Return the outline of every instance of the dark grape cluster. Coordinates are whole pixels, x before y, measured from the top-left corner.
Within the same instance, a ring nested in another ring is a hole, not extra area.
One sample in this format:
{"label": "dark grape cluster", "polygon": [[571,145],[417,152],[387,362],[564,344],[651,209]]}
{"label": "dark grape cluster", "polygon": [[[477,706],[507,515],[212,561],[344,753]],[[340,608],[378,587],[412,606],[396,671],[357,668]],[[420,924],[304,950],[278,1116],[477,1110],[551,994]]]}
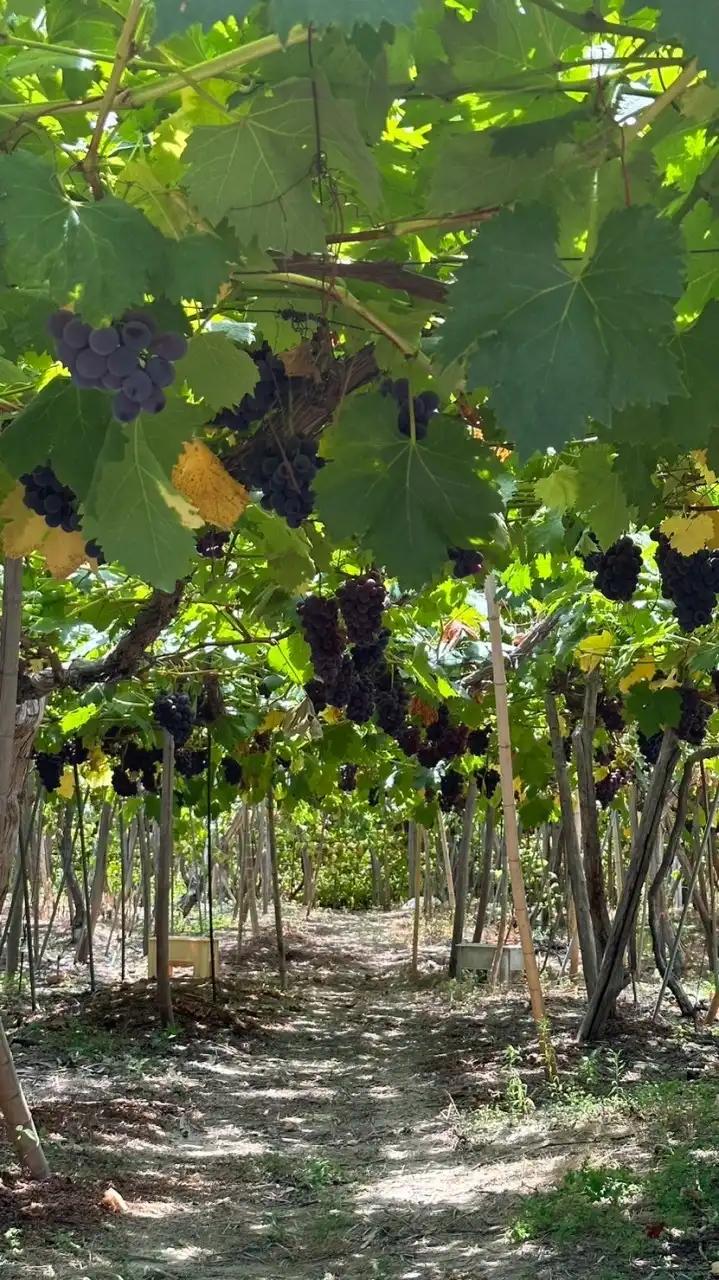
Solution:
{"label": "dark grape cluster", "polygon": [[112,772],[111,785],[116,795],[121,798],[130,798],[138,795],[138,782],[130,777],[130,775],[121,766],[116,766]]}
{"label": "dark grape cluster", "polygon": [[79,737],[73,737],[66,740],[63,744],[61,751],[62,757],[67,764],[80,766],[86,762],[89,756],[89,750]]}
{"label": "dark grape cluster", "polygon": [[358,765],[350,763],[345,763],[340,767],[339,776],[339,787],[341,791],[350,792],[356,790],[357,782],[357,775]]}
{"label": "dark grape cluster", "polygon": [[356,577],[347,578],[336,594],[349,642],[354,645],[371,647],[382,629],[382,621],[386,596],[384,582],[377,572],[372,571]]}
{"label": "dark grape cluster", "polygon": [[663,597],[673,602],[677,619],[682,630],[689,633],[711,622],[719,589],[719,554],[704,549],[686,557],[672,547],[667,536],[655,529],[651,536],[657,543],[656,561],[661,577]]}
{"label": "dark grape cluster", "polygon": [[399,736],[397,740],[402,751],[409,757],[417,755],[420,750],[422,743],[422,738],[420,729],[414,726],[408,726]]}
{"label": "dark grape cluster", "polygon": [[[385,380],[380,388],[383,395],[394,397],[398,406],[398,417],[397,424],[399,432],[406,437],[411,437],[410,388],[409,379],[402,378],[393,381],[389,379]],[[438,413],[441,401],[435,391],[426,390],[413,397],[413,408],[416,440],[426,437],[431,419]]]}
{"label": "dark grape cluster", "polygon": [[594,585],[605,597],[613,601],[627,601],[631,600],[637,588],[642,562],[641,550],[630,537],[625,536],[610,546],[606,552],[593,552],[583,560],[587,570],[596,574]]}
{"label": "dark grape cluster", "polygon": [[350,691],[346,706],[347,720],[357,724],[364,724],[369,722],[374,714],[375,706],[375,696],[373,682],[365,675],[354,672]]}
{"label": "dark grape cluster", "polygon": [[223,758],[221,764],[226,782],[230,785],[235,786],[240,786],[243,781],[243,771],[241,763],[232,757],[228,756]]}
{"label": "dark grape cluster", "polygon": [[329,706],[338,709],[342,709],[346,707],[352,692],[355,679],[355,675],[351,657],[346,653],[342,658],[338,673],[334,680],[327,684],[325,696]]}
{"label": "dark grape cluster", "polygon": [[298,528],[314,509],[314,496],[312,485],[318,470],[325,465],[325,460],[318,457],[318,441],[292,436],[278,441],[258,435],[248,453],[233,471],[233,475],[249,488],[261,490],[261,506],[268,511],[273,511],[284,518],[291,528]]}
{"label": "dark grape cluster", "polygon": [[608,807],[622,788],[629,781],[629,775],[626,769],[617,768],[612,770],[604,777],[595,782],[595,793],[597,801],[602,808]]}
{"label": "dark grape cluster", "polygon": [[620,700],[609,696],[602,690],[597,697],[596,715],[597,721],[610,733],[621,733],[625,727]]}
{"label": "dark grape cluster", "polygon": [[449,711],[446,705],[442,704],[439,709],[437,719],[427,727],[427,741],[435,745],[439,753],[440,759],[450,760],[464,753],[467,747],[469,734],[467,727],[462,725],[453,725],[450,720]]}
{"label": "dark grape cluster", "polygon": [[595,752],[595,760],[597,764],[603,767],[608,767],[614,760],[616,756],[616,746],[611,742],[608,746],[597,748]]}
{"label": "dark grape cluster", "polygon": [[377,807],[379,803],[381,795],[381,790],[379,786],[374,786],[369,789],[368,796],[368,803],[369,807]]}
{"label": "dark grape cluster", "polygon": [[404,682],[398,672],[393,671],[389,666],[384,666],[375,674],[374,683],[376,711],[378,725],[391,737],[398,739],[407,727],[407,710],[409,703],[409,696]]}
{"label": "dark grape cluster", "polygon": [[38,775],[43,786],[47,792],[54,792],[58,788],[64,772],[65,762],[63,755],[45,752],[36,752],[35,757],[35,763]]}
{"label": "dark grape cluster", "polygon": [[193,716],[189,696],[185,693],[159,694],[153,705],[153,713],[155,722],[172,736],[177,746],[184,746],[191,734],[193,726]]}
{"label": "dark grape cluster", "polygon": [[680,717],[677,734],[680,739],[694,746],[701,746],[706,735],[708,721],[713,711],[713,707],[705,701],[695,687],[691,685],[685,685],[681,691],[681,702]]}
{"label": "dark grape cluster", "polygon": [[[42,516],[49,528],[61,528],[64,532],[71,533],[80,531],[82,527],[77,505],[77,498],[74,492],[69,486],[62,484],[49,465],[35,467],[32,472],[24,473],[20,478],[21,483],[25,486],[24,505],[37,514]],[[105,563],[105,557],[101,548],[93,539],[85,544],[85,553],[100,564]]]}
{"label": "dark grape cluster", "polygon": [[475,776],[478,786],[479,792],[484,794],[488,799],[491,799],[500,783],[501,780],[499,772],[495,769],[491,767],[485,769],[475,770]]}
{"label": "dark grape cluster", "polygon": [[58,358],[68,369],[74,382],[81,387],[104,389],[113,392],[113,416],[117,422],[125,424],[134,420],[142,412],[156,414],[166,406],[164,390],[174,382],[176,376],[173,364],[187,353],[187,342],[183,336],[169,332],[158,333],[152,313],[144,310],[128,312],[116,323],[94,329],[69,310],[58,310],[48,318],[47,328],[54,340]]}
{"label": "dark grape cluster", "polygon": [[214,420],[213,425],[220,426],[234,432],[241,432],[250,428],[253,423],[261,421],[272,409],[286,402],[288,392],[293,382],[302,380],[288,378],[283,361],[273,353],[269,343],[265,342],[249,352],[255,364],[259,379],[252,392],[245,395],[236,406],[224,408]]}
{"label": "dark grape cluster", "polygon": [[181,776],[187,779],[191,779],[204,773],[207,765],[207,751],[200,749],[192,749],[184,747],[179,749],[175,753],[175,770]]}
{"label": "dark grape cluster", "polygon": [[328,704],[327,699],[327,690],[323,681],[316,679],[312,679],[304,685],[305,693],[312,703],[316,714],[325,710]]}
{"label": "dark grape cluster", "polygon": [[478,552],[470,548],[460,548],[450,547],[448,551],[448,557],[453,563],[453,578],[462,579],[474,576],[481,572],[484,564],[483,556]]}
{"label": "dark grape cluster", "polygon": [[392,633],[386,628],[382,628],[371,643],[352,646],[351,653],[355,669],[360,672],[366,671],[370,673],[382,665],[385,660],[385,652]]}
{"label": "dark grape cluster", "polygon": [[208,559],[220,559],[225,555],[226,546],[230,536],[228,532],[217,530],[211,530],[197,536],[196,541],[196,548],[199,555]]}
{"label": "dark grape cluster", "polygon": [[299,603],[297,610],[305,639],[310,647],[312,664],[316,678],[331,686],[339,676],[345,647],[345,638],[339,622],[339,603],[332,597],[309,596]]}
{"label": "dark grape cluster", "polygon": [[441,779],[440,786],[439,806],[445,812],[462,809],[464,801],[464,778],[456,770],[448,769]]}
{"label": "dark grape cluster", "polygon": [[487,751],[491,737],[491,728],[487,727],[471,730],[467,737],[467,749],[472,755],[479,756],[485,755]]}
{"label": "dark grape cluster", "polygon": [[648,736],[639,731],[638,736],[638,745],[641,754],[647,764],[653,766],[657,763],[660,754],[663,738],[663,732],[660,731],[650,736]]}

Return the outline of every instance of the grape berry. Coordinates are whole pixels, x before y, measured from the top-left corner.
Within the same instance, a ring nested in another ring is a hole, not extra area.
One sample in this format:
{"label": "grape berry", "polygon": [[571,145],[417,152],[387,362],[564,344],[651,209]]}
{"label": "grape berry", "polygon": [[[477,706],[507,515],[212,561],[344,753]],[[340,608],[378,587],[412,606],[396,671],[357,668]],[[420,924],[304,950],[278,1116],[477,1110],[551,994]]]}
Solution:
{"label": "grape berry", "polygon": [[[388,379],[383,382],[380,390],[384,396],[391,396],[396,400],[398,407],[397,428],[404,437],[411,437],[410,390],[409,379],[403,378],[393,381]],[[433,417],[437,415],[441,402],[437,392],[426,390],[413,397],[413,408],[416,440],[423,439],[427,434],[429,424]]]}

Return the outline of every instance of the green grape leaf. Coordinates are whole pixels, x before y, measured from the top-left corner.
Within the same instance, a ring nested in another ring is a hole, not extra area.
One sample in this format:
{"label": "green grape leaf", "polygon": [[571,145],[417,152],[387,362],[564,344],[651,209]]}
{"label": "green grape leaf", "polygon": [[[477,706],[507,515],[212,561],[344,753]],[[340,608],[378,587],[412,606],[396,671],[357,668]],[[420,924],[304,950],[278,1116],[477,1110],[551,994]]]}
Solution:
{"label": "green grape leaf", "polygon": [[427,438],[414,444],[396,431],[397,405],[387,398],[375,393],[353,396],[324,438],[324,450],[330,462],[315,479],[319,513],[331,536],[343,542],[358,538],[366,549],[407,587],[421,587],[446,565],[448,546],[466,545],[468,539],[491,536],[494,514],[499,508],[499,495],[477,473],[478,460],[472,440],[461,422],[444,418],[432,423]]}
{"label": "green grape leaf", "polygon": [[[330,25],[338,26],[349,32],[359,23],[370,25],[378,29],[386,23],[394,25],[411,25],[420,0],[270,0],[270,27],[284,39],[294,25],[313,26],[317,32]],[[206,29],[233,16],[241,23],[257,5],[257,0],[155,0],[156,23],[153,40],[158,43],[194,24],[199,24]]]}
{"label": "green grape leaf", "polygon": [[0,461],[14,478],[48,461],[62,482],[70,486],[82,502],[92,483],[96,459],[112,430],[112,400],[105,392],[78,388],[69,378],[58,377],[51,380],[9,424],[0,437]]}
{"label": "green grape leaf", "polygon": [[566,511],[573,507],[577,499],[579,491],[579,475],[576,468],[566,465],[562,465],[547,476],[536,481],[534,486],[537,497],[545,506],[560,511]]}
{"label": "green grape leaf", "polygon": [[652,736],[664,728],[678,726],[681,712],[681,695],[677,689],[654,689],[644,681],[633,686],[624,698],[624,707],[630,718],[636,721],[641,732],[648,736]]}
{"label": "green grape leaf", "polygon": [[[658,31],[662,41],[670,44],[681,43],[688,56],[697,56],[701,65],[707,68],[714,78],[719,78],[719,9],[713,0],[662,0],[649,6],[660,8]],[[647,7],[646,0],[625,0],[624,11],[627,16]]]}
{"label": "green grape leaf", "polygon": [[555,155],[552,149],[542,149],[531,155],[502,154],[494,151],[490,131],[463,132],[446,138],[436,154],[429,195],[429,211],[439,214],[479,207],[494,207],[510,203],[520,197],[527,201],[537,198],[555,167]]}
{"label": "green grape leaf", "polygon": [[[324,248],[324,227],[321,208],[313,198],[312,173],[316,143],[315,99],[311,80],[297,79],[281,83],[269,97],[257,97],[241,120],[229,125],[199,127],[192,133],[182,158],[188,169],[183,180],[189,196],[203,217],[215,226],[227,218],[244,244],[256,239],[261,248],[309,251]],[[322,146],[330,165],[349,175],[370,208],[380,202],[379,176],[372,153],[360,135],[352,103],[334,98],[320,73],[315,78],[321,124]]]}
{"label": "green grape leaf", "polygon": [[172,301],[180,302],[184,299],[195,300],[209,306],[216,301],[220,286],[227,281],[229,273],[226,250],[221,239],[208,235],[191,235],[178,240],[168,241],[166,245],[165,262],[166,271],[164,293]]}
{"label": "green grape leaf", "polygon": [[605,445],[590,445],[581,451],[578,463],[578,479],[577,510],[585,516],[602,548],[605,549],[626,533],[636,514],[629,507],[620,475],[613,468],[611,452]]}
{"label": "green grape leaf", "polygon": [[169,480],[175,464],[182,451],[183,443],[191,440],[208,421],[212,414],[211,409],[205,404],[192,404],[179,395],[168,394],[165,408],[160,414],[141,414],[141,420],[144,437]]}
{"label": "green grape leaf", "polygon": [[236,346],[228,336],[216,332],[205,332],[190,339],[187,355],[176,365],[178,380],[187,384],[195,395],[202,398],[211,406],[217,409],[238,404],[245,394],[251,394],[259,379],[258,370],[250,355]]}
{"label": "green grape leaf", "polygon": [[105,449],[97,459],[94,480],[86,498],[82,532],[101,545],[108,560],[117,561],[130,573],[163,590],[172,590],[176,581],[188,573],[195,550],[195,540],[192,531],[184,526],[173,501],[183,502],[168,480],[164,468],[148,442],[145,433],[146,419],[140,418],[123,429],[109,435]]}
{"label": "green grape leaf", "polygon": [[523,454],[563,445],[569,439],[583,435],[591,418],[610,425],[613,412],[633,403],[652,404],[684,392],[670,340],[673,334],[673,301],[682,294],[683,276],[679,232],[666,220],[660,221],[646,208],[630,208],[610,213],[600,228],[596,250],[581,274],[571,274],[556,255],[557,219],[547,207],[535,204],[500,213],[474,240],[450,290],[450,308],[438,349],[445,364],[469,353],[469,386],[491,388],[490,403],[503,429]]}
{"label": "green grape leaf", "polygon": [[534,156],[546,149],[554,149],[559,143],[571,139],[576,126],[581,123],[590,123],[591,117],[585,109],[577,108],[547,119],[490,130],[491,152],[494,156],[516,157],[521,155]]}
{"label": "green grape leaf", "polygon": [[64,301],[79,289],[78,306],[89,323],[120,315],[127,308],[142,301],[145,293],[150,291],[163,261],[164,239],[140,211],[108,194],[101,202],[78,204],[65,197],[50,166],[29,152],[16,151],[0,157],[0,224],[3,234],[3,257],[7,278],[25,286],[49,284],[52,296]]}
{"label": "green grape leaf", "polygon": [[54,350],[54,345],[47,331],[46,324],[48,315],[53,309],[53,304],[47,296],[17,288],[8,288],[0,290],[0,344],[6,357],[13,360],[30,352],[41,353]]}
{"label": "green grape leaf", "polygon": [[719,344],[719,302],[713,301],[706,306],[694,325],[680,334],[673,343],[673,349],[681,371],[687,394],[671,396],[666,404],[647,408],[632,406],[615,416],[609,436],[614,441],[630,444],[641,444],[647,449],[665,448],[666,452],[675,456],[684,455],[688,450],[706,447],[712,430],[719,426],[719,388],[715,374],[714,365]]}

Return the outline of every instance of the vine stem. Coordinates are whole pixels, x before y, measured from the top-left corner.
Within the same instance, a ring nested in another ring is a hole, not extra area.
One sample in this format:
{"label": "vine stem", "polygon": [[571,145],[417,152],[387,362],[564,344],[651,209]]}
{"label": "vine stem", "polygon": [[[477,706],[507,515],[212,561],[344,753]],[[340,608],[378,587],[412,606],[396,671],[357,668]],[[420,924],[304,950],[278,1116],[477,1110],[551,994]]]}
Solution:
{"label": "vine stem", "polygon": [[[57,53],[96,63],[112,63],[113,59],[112,55],[52,42],[37,40],[11,35],[5,32],[0,32],[0,47],[15,47],[41,51],[45,53]],[[162,70],[167,65],[158,61],[154,61],[141,58],[132,58],[134,66],[141,69]]]}
{"label": "vine stem", "polygon": [[104,194],[99,174],[99,150],[102,140],[107,119],[111,111],[125,70],[133,54],[135,33],[141,16],[143,0],[132,0],[118,40],[114,64],[99,109],[92,138],[82,166],[87,181],[93,193],[95,200],[101,200]]}
{"label": "vine stem", "polygon": [[623,36],[644,39],[653,34],[645,29],[628,25],[622,25],[608,21],[593,13],[591,9],[584,13],[572,13],[554,0],[528,0],[531,4],[552,14],[566,21],[569,25],[589,34],[606,33],[619,37]]}
{"label": "vine stem", "polygon": [[[170,76],[158,77],[145,84],[126,88],[118,94],[113,104],[113,111],[130,110],[187,87],[188,74],[197,82],[220,77],[229,71],[306,41],[308,30],[304,27],[294,27],[283,43],[277,35],[267,36],[203,62],[194,65]],[[70,101],[64,100],[34,105],[10,103],[0,105],[0,116],[18,117],[22,121],[100,109],[104,96]]]}
{"label": "vine stem", "polygon": [[664,112],[689,86],[698,74],[698,59],[693,57],[673,82],[656,100],[639,113],[633,125],[626,125],[623,132],[626,145],[632,142]]}
{"label": "vine stem", "polygon": [[257,278],[272,283],[283,283],[302,288],[308,288],[344,305],[392,343],[407,358],[415,359],[424,370],[431,373],[432,367],[431,362],[425,354],[420,351],[356,299],[349,290],[335,282],[330,283],[290,272],[262,273]]}

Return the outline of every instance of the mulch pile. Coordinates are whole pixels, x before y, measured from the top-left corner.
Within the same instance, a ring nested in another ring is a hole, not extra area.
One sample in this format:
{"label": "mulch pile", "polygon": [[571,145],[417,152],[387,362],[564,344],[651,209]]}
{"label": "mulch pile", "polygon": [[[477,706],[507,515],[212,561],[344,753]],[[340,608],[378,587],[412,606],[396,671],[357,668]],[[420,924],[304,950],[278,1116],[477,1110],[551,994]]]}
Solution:
{"label": "mulch pile", "polygon": [[76,1228],[89,1229],[96,1228],[113,1213],[112,1196],[107,1196],[110,1184],[69,1177],[54,1176],[43,1182],[30,1182],[5,1172],[0,1178],[0,1234],[12,1228]]}

